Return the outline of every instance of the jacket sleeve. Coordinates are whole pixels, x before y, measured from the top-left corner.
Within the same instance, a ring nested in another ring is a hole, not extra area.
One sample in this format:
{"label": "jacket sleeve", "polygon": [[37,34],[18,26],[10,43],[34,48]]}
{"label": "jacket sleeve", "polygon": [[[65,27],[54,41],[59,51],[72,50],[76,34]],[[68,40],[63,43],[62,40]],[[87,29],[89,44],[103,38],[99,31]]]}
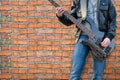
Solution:
{"label": "jacket sleeve", "polygon": [[[64,14],[62,17],[58,17],[57,15],[59,21],[64,24],[64,25],[69,26],[73,24]],[[71,10],[70,14],[74,17],[77,18],[76,9],[77,5],[76,7],[76,3],[75,0],[73,1],[73,5],[71,6]]]}
{"label": "jacket sleeve", "polygon": [[113,39],[116,34],[116,10],[111,0],[109,0],[109,5],[108,16],[109,20],[108,18],[109,22],[109,27],[106,37],[108,37],[111,41]]}

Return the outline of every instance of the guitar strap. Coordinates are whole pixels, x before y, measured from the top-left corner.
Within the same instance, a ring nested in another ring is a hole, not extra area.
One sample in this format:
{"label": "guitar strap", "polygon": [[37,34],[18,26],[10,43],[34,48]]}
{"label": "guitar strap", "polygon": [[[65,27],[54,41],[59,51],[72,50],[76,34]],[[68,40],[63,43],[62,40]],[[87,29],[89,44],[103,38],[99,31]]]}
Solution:
{"label": "guitar strap", "polygon": [[[88,0],[80,0],[80,8],[82,9],[79,9],[80,14],[79,12],[78,15],[81,15],[82,18],[80,18],[81,23],[83,19],[84,21],[86,19],[87,11]],[[81,29],[80,31],[77,27],[75,30],[76,34],[75,35],[76,39],[75,42],[77,42],[80,34],[81,34]]]}
{"label": "guitar strap", "polygon": [[80,6],[81,10],[82,20],[85,20],[86,19],[87,11],[87,0],[80,0]]}

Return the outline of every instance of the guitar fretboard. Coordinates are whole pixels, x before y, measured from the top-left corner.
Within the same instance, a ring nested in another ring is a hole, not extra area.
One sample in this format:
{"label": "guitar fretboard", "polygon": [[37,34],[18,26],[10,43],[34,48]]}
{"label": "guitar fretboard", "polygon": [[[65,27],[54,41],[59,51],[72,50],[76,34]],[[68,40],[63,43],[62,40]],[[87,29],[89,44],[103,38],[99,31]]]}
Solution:
{"label": "guitar fretboard", "polygon": [[[94,38],[95,35],[89,30],[80,23],[80,21],[75,18],[66,11],[62,14],[64,15],[72,22],[77,25],[77,29],[78,28],[82,31],[90,38]],[[50,3],[56,7],[60,7],[60,5],[58,5],[55,1],[51,0],[49,0]]]}

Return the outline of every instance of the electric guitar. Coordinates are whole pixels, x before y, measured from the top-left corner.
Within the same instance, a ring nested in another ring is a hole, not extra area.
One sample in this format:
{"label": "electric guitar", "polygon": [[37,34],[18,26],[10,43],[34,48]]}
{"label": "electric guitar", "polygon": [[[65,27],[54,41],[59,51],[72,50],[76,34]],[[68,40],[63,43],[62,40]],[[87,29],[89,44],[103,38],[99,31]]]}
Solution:
{"label": "electric guitar", "polygon": [[[85,27],[83,26],[85,25],[81,24],[81,22],[75,18],[66,11],[62,14],[64,15],[76,25],[77,27],[78,28],[86,34],[89,38],[88,40],[84,40],[81,42],[85,45],[89,46],[90,47],[93,54],[93,56],[94,56],[99,59],[102,60],[108,57],[113,50],[115,45],[114,40],[113,38],[112,41],[111,41],[109,46],[105,48],[100,45],[100,44],[102,41],[105,34],[104,32],[99,31],[97,27],[96,27],[94,22],[90,17],[86,17],[86,22],[90,24],[91,28],[91,30],[89,30]],[[54,0],[48,0],[52,5],[56,7],[60,7],[59,3],[58,5]]]}

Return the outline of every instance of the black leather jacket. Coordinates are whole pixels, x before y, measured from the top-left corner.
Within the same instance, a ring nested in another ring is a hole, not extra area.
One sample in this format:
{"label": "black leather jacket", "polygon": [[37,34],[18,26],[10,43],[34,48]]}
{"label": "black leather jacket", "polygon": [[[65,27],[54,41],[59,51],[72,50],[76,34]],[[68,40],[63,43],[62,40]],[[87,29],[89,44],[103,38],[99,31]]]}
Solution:
{"label": "black leather jacket", "polygon": [[[100,0],[99,3],[98,12],[98,16],[99,30],[105,32],[106,32],[105,38],[106,37],[108,37],[111,41],[113,39],[116,33],[116,11],[114,6],[111,0]],[[81,18],[77,16],[77,13],[80,9],[80,0],[74,0],[73,3],[72,7],[71,8],[71,15],[75,17],[76,19]],[[62,17],[58,17],[60,21],[64,24],[68,26],[74,24],[72,22],[63,15]]]}

